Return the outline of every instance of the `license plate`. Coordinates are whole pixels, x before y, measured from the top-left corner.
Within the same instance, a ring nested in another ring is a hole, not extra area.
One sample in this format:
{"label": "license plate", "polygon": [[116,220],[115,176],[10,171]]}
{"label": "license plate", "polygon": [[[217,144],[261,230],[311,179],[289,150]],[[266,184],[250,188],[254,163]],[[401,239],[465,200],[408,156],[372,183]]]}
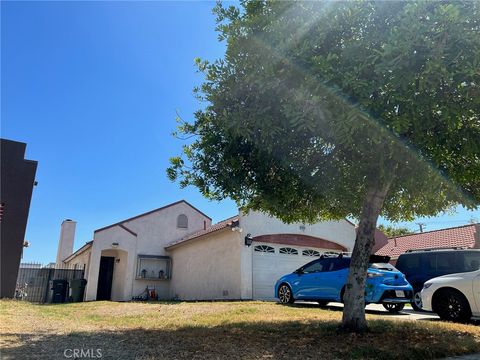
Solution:
{"label": "license plate", "polygon": [[399,290],[395,290],[396,297],[405,297],[404,292],[404,291]]}

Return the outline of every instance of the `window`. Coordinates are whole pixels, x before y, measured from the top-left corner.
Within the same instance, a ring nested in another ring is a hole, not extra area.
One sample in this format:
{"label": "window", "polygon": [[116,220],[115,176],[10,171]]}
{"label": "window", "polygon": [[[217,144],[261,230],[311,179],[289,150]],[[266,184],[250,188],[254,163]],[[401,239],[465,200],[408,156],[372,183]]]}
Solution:
{"label": "window", "polygon": [[294,255],[298,255],[298,251],[296,249],[288,247],[283,247],[285,248],[280,248],[279,251],[280,254]]}
{"label": "window", "polygon": [[166,256],[146,255],[138,255],[136,279],[162,280],[167,280],[171,278],[171,261],[170,257]]}
{"label": "window", "polygon": [[303,250],[302,253],[303,256],[308,256],[312,257],[316,256],[319,257],[320,255],[321,254],[317,251],[310,249],[305,249],[307,250]]}
{"label": "window", "polygon": [[323,265],[321,261],[319,260],[317,261],[316,261],[306,265],[302,270],[303,270],[303,273],[310,273],[321,272],[323,267]]}
{"label": "window", "polygon": [[259,245],[254,247],[254,251],[256,252],[271,253],[275,253],[275,252],[274,248],[266,245]]}
{"label": "window", "polygon": [[186,229],[188,228],[188,219],[186,215],[184,214],[180,214],[177,218],[177,228],[181,228]]}
{"label": "window", "polygon": [[338,259],[339,258],[335,259],[333,271],[338,271],[344,269],[349,268],[350,264],[350,259],[348,258],[344,258]]}
{"label": "window", "polygon": [[438,253],[436,259],[437,257],[437,271],[442,273],[446,273],[455,272],[454,259],[455,261],[455,254],[451,253]]}
{"label": "window", "polygon": [[467,252],[463,253],[459,253],[458,256],[460,263],[459,273],[460,272],[464,272],[475,271],[480,269],[480,252]]}

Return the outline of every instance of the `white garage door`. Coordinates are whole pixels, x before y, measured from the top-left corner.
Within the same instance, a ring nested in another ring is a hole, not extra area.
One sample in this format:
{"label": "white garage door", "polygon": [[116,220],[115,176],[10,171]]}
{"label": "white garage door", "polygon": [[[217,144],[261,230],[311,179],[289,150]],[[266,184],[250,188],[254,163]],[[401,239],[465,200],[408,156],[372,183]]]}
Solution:
{"label": "white garage door", "polygon": [[280,245],[256,243],[253,248],[253,299],[274,300],[274,286],[276,281],[282,276],[292,272],[307,263],[319,257],[323,252],[332,251],[315,248],[309,248],[290,246],[284,246]]}

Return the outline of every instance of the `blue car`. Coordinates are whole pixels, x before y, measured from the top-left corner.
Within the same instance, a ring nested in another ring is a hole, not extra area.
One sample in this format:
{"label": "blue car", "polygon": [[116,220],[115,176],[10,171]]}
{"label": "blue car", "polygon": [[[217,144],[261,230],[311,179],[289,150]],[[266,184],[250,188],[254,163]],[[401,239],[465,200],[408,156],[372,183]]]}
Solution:
{"label": "blue car", "polygon": [[[350,266],[350,257],[339,255],[334,257],[322,257],[306,264],[292,273],[282,277],[275,283],[275,297],[279,299],[280,303],[288,304],[298,300],[316,301],[323,306],[330,302],[342,302]],[[371,255],[365,291],[365,303],[381,303],[390,312],[400,312],[406,303],[411,303],[413,298],[413,289],[406,279],[404,275],[389,263],[389,257]]]}

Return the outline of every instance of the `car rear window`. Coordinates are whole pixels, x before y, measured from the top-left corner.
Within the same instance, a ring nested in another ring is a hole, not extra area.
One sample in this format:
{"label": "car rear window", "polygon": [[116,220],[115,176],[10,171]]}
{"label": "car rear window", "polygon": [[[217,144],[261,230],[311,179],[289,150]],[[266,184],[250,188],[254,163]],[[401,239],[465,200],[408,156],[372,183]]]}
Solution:
{"label": "car rear window", "polygon": [[397,271],[397,269],[392,265],[388,263],[373,263],[369,265],[371,266],[369,267],[380,270],[393,271]]}

